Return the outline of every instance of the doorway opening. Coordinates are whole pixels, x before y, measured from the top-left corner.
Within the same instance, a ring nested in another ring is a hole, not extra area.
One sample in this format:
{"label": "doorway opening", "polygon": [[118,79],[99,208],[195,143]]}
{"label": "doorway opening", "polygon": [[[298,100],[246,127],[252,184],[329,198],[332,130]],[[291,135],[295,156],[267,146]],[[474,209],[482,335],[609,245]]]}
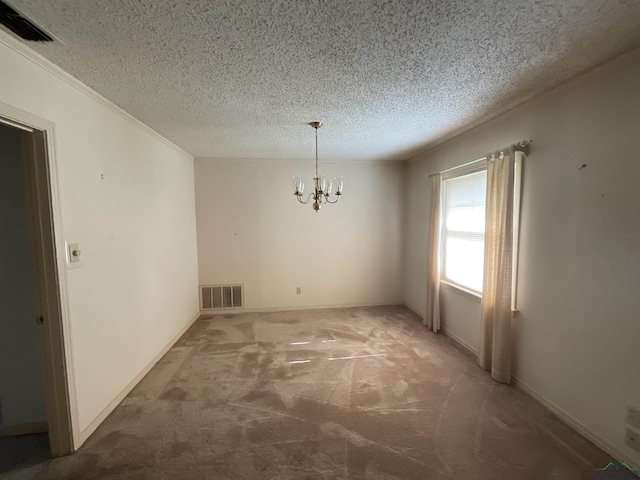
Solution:
{"label": "doorway opening", "polygon": [[52,457],[72,453],[74,448],[67,354],[64,301],[66,288],[64,259],[59,224],[60,217],[55,192],[55,166],[53,160],[53,124],[0,102],[0,224],[4,233],[0,248],[0,296],[2,307],[0,319],[0,459],[0,472],[24,468]]}

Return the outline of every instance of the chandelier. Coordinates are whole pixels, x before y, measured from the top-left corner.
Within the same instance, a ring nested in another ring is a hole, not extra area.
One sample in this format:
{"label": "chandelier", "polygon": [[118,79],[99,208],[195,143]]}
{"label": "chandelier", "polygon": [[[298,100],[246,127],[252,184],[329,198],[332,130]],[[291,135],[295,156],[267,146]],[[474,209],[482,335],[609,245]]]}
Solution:
{"label": "chandelier", "polygon": [[[308,124],[315,129],[315,165],[314,192],[310,193],[305,202],[302,200],[304,189],[304,179],[300,176],[293,176],[293,182],[294,194],[299,202],[306,205],[312,198],[314,201],[313,208],[317,213],[320,209],[322,204],[332,204],[337,203],[342,194],[343,186],[343,177],[335,177],[331,180],[327,181],[325,175],[319,175],[318,170],[318,129],[322,126],[321,122],[314,121]],[[331,192],[335,187],[335,200],[330,200]]]}

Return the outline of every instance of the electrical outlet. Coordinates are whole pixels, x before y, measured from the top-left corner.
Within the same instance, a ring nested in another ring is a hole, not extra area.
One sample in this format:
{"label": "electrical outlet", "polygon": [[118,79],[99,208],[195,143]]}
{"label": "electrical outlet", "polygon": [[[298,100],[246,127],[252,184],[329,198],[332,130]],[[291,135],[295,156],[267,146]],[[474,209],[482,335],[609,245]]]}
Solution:
{"label": "electrical outlet", "polygon": [[300,295],[301,293],[301,287],[296,287],[296,294]]}
{"label": "electrical outlet", "polygon": [[640,452],[640,434],[631,429],[627,428],[625,436],[625,444],[635,451]]}
{"label": "electrical outlet", "polygon": [[634,407],[630,405],[626,405],[626,423],[631,426],[635,428],[640,430],[640,409]]}

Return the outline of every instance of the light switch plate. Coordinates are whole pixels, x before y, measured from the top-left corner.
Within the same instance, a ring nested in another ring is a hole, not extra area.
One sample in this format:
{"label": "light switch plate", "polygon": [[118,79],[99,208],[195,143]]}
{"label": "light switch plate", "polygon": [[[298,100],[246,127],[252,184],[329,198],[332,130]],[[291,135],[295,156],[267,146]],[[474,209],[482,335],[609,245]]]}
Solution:
{"label": "light switch plate", "polygon": [[67,264],[68,268],[77,268],[83,266],[81,254],[82,254],[79,243],[71,243],[65,242],[66,246],[67,260]]}

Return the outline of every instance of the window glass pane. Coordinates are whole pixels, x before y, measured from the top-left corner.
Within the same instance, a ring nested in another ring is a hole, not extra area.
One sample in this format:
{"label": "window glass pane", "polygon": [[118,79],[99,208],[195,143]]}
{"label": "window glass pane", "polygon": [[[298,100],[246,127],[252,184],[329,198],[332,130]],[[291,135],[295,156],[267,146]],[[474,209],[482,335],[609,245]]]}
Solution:
{"label": "window glass pane", "polygon": [[483,275],[484,240],[479,241],[453,237],[449,237],[446,242],[445,262],[445,269],[444,273],[445,277],[463,286],[479,292],[482,292]]}
{"label": "window glass pane", "polygon": [[442,257],[443,269],[443,275],[446,279],[481,293],[483,280],[484,237],[485,223],[486,170],[444,180],[443,231],[443,253]]}
{"label": "window glass pane", "polygon": [[484,234],[485,226],[485,207],[484,203],[480,206],[447,208],[446,217],[446,228],[450,230],[475,232]]}

